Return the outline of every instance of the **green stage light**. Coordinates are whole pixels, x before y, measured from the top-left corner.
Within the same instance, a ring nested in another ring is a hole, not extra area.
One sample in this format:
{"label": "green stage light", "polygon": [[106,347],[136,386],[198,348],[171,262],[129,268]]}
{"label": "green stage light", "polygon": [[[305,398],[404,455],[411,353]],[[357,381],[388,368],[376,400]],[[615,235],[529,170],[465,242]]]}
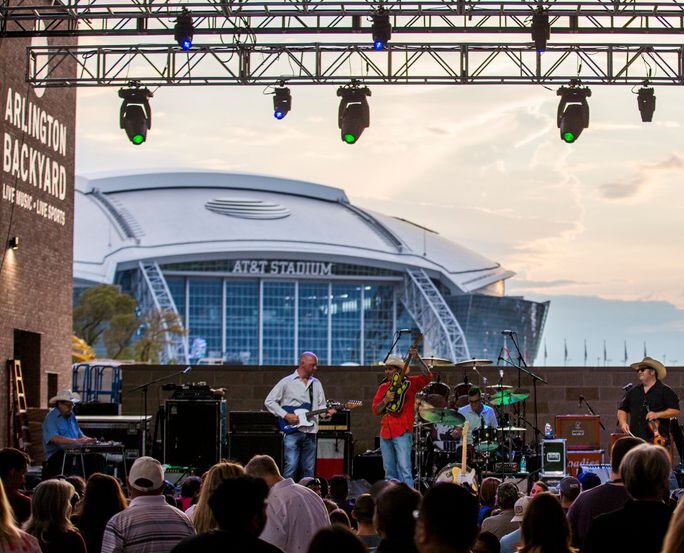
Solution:
{"label": "green stage light", "polygon": [[356,137],[352,134],[348,133],[344,135],[344,139],[346,143],[352,144],[356,141]]}
{"label": "green stage light", "polygon": [[144,138],[141,134],[137,134],[133,136],[132,141],[134,144],[138,145],[143,143],[144,142]]}
{"label": "green stage light", "polygon": [[574,142],[576,137],[575,136],[572,132],[567,132],[563,134],[563,139],[564,141],[569,143]]}

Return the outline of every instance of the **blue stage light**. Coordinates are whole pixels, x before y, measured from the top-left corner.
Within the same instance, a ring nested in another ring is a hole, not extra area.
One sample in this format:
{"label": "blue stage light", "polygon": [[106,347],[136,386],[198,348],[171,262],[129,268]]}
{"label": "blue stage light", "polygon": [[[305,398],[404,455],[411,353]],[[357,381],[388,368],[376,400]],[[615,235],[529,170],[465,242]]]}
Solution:
{"label": "blue stage light", "polygon": [[285,117],[285,113],[284,112],[280,110],[276,110],[274,113],[274,117],[279,120],[281,120]]}
{"label": "blue stage light", "polygon": [[373,45],[375,50],[379,51],[384,49],[385,48],[385,44],[383,41],[377,40],[376,40]]}
{"label": "blue stage light", "polygon": [[187,51],[191,49],[192,45],[192,41],[187,39],[186,39],[182,41],[181,48],[185,51]]}

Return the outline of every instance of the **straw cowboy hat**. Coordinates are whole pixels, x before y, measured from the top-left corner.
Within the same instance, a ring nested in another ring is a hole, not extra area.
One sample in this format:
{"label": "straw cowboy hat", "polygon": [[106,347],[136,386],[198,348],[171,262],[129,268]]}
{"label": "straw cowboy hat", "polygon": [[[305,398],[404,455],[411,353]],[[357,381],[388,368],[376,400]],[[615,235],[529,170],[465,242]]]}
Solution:
{"label": "straw cowboy hat", "polygon": [[79,394],[71,391],[70,389],[66,389],[58,392],[56,396],[52,397],[49,401],[49,405],[53,405],[60,401],[69,402],[74,404],[80,402],[81,398]]}
{"label": "straw cowboy hat", "polygon": [[656,360],[650,357],[645,357],[641,362],[635,363],[629,366],[634,370],[638,370],[644,368],[651,369],[655,371],[658,379],[661,380],[665,379],[667,372],[666,368],[663,364]]}
{"label": "straw cowboy hat", "polygon": [[384,366],[390,366],[400,369],[398,370],[402,370],[404,366],[404,361],[401,357],[394,355],[390,355],[384,363]]}

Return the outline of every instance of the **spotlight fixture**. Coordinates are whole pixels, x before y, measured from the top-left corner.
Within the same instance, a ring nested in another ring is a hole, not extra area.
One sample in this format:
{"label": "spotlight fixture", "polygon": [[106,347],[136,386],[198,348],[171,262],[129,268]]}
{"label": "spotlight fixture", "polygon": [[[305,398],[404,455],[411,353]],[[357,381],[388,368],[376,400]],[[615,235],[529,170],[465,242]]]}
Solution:
{"label": "spotlight fixture", "polygon": [[193,19],[187,8],[183,8],[181,12],[177,17],[174,29],[174,37],[179,46],[185,51],[191,50],[194,31]]}
{"label": "spotlight fixture", "polygon": [[341,137],[342,141],[348,144],[356,144],[364,129],[368,128],[370,124],[369,106],[366,97],[371,95],[371,91],[366,87],[359,87],[357,83],[353,82],[349,85],[338,88],[337,94],[341,99],[338,111],[338,125],[341,131]]}
{"label": "spotlight fixture", "polygon": [[373,46],[375,50],[383,50],[391,38],[392,28],[389,16],[382,6],[376,13],[372,15],[372,30]]}
{"label": "spotlight fixture", "polygon": [[653,88],[648,86],[648,81],[644,81],[643,87],[638,90],[638,107],[641,117],[642,122],[652,122],[652,120],[656,105],[656,99]]}
{"label": "spotlight fixture", "polygon": [[280,86],[276,87],[273,98],[274,117],[279,120],[283,119],[291,109],[291,96],[290,89],[286,87],[285,88],[281,82]]}
{"label": "spotlight fixture", "polygon": [[131,82],[128,88],[123,88],[119,90],[118,94],[123,100],[120,110],[120,128],[124,129],[130,141],[135,145],[139,145],[146,141],[147,132],[151,127],[151,121],[152,115],[149,100],[153,95],[147,88],[140,88],[140,82]]}
{"label": "spotlight fixture", "polygon": [[19,236],[14,236],[8,239],[7,246],[8,249],[17,250],[19,247]]}
{"label": "spotlight fixture", "polygon": [[557,95],[561,97],[558,108],[557,115],[557,125],[560,130],[560,138],[567,143],[571,143],[575,142],[583,130],[589,126],[589,106],[586,99],[591,96],[591,90],[586,87],[582,87],[578,81],[572,81],[568,87],[562,87],[557,91]]}
{"label": "spotlight fixture", "polygon": [[547,43],[550,37],[550,28],[548,12],[543,10],[544,9],[540,8],[535,12],[532,18],[532,37],[535,44],[535,48],[537,52],[545,52]]}

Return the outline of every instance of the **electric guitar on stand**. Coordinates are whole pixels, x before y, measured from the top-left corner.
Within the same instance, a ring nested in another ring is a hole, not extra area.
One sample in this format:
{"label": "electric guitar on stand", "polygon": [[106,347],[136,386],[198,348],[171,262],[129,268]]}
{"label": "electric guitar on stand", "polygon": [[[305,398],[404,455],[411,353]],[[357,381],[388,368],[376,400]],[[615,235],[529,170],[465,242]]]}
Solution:
{"label": "electric guitar on stand", "polygon": [[450,469],[441,473],[437,481],[443,481],[456,483],[468,488],[474,493],[477,493],[478,486],[476,472],[474,468],[469,470],[467,464],[467,452],[469,428],[469,422],[465,421],[462,430],[462,458],[460,464],[449,465]]}
{"label": "electric guitar on stand", "polygon": [[296,432],[301,428],[311,427],[315,424],[312,419],[316,416],[324,414],[331,409],[353,409],[362,406],[363,402],[358,400],[350,400],[344,403],[328,401],[325,409],[311,410],[312,405],[308,402],[297,406],[282,406],[287,413],[291,413],[297,416],[299,420],[297,424],[290,424],[283,418],[278,418],[278,425],[281,431],[287,434],[292,434]]}

